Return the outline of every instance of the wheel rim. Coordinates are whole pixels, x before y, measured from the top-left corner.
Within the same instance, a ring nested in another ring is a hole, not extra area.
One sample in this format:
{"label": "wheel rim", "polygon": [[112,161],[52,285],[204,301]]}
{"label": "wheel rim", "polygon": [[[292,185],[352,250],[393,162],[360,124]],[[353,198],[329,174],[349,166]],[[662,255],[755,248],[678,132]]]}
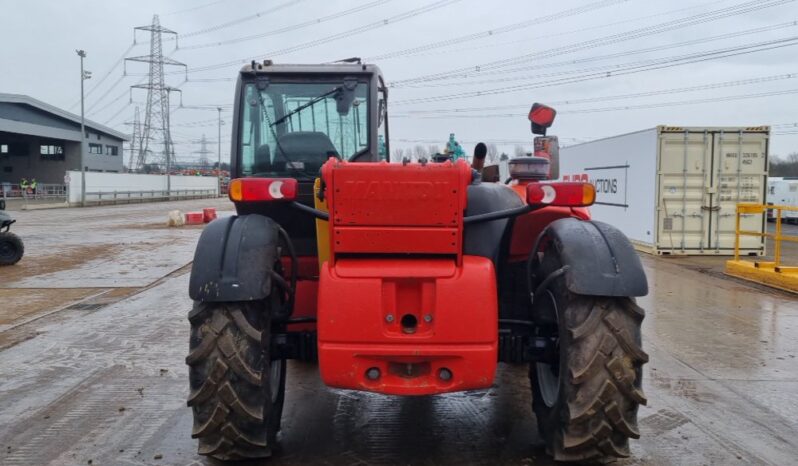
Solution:
{"label": "wheel rim", "polygon": [[[548,408],[553,407],[559,396],[560,385],[559,362],[559,357],[555,364],[542,363],[540,362],[536,363],[536,370],[538,387],[543,401]],[[559,319],[556,301],[550,290],[545,291],[551,303],[557,324],[559,326]],[[557,338],[557,348],[559,348],[559,338]]]}
{"label": "wheel rim", "polygon": [[0,259],[6,260],[10,260],[14,257],[16,253],[16,249],[10,241],[0,241]]}
{"label": "wheel rim", "polygon": [[270,367],[269,380],[270,383],[271,399],[272,404],[276,403],[279,395],[279,391],[280,383],[282,377],[283,367],[283,361],[281,360],[271,361]]}

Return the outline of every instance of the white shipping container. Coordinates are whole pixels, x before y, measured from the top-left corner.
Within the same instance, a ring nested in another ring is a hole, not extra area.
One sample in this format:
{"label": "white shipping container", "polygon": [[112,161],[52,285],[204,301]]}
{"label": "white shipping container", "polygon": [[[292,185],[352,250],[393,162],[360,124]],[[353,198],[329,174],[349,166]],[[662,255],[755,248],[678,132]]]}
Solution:
{"label": "white shipping container", "polygon": [[[589,181],[596,186],[596,203],[590,210],[593,218],[613,225],[622,230],[639,250],[655,254],[695,254],[732,255],[734,250],[736,204],[741,202],[765,204],[767,182],[769,127],[659,127],[561,148],[560,153],[560,172],[562,181]],[[762,238],[741,236],[741,254],[763,255],[765,243]],[[741,217],[741,230],[764,232],[766,221],[764,214],[749,214]]]}

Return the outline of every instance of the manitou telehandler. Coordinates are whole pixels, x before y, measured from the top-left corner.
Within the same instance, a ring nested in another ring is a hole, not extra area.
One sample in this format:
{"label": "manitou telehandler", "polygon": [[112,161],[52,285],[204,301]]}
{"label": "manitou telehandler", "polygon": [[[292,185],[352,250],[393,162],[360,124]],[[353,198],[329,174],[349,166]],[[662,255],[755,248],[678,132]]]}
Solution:
{"label": "manitou telehandler", "polygon": [[486,146],[478,144],[472,162],[389,160],[387,89],[377,66],[351,62],[319,65],[277,65],[269,61],[247,65],[238,74],[232,131],[230,196],[238,215],[213,221],[203,231],[194,256],[189,293],[195,304],[190,314],[190,397],[194,417],[193,436],[199,440],[199,453],[223,460],[269,457],[280,427],[288,359],[315,361],[327,386],[397,395],[428,395],[491,388],[498,363],[529,364],[534,414],[550,455],[565,462],[629,456],[628,438],[638,438],[637,409],[647,402],[641,388],[642,366],[649,358],[640,345],[643,312],[633,298],[648,293],[642,264],[626,237],[610,225],[591,220],[586,207],[594,203],[594,185],[584,182],[558,182],[557,139],[544,134],[555,118],[555,110],[536,103],[529,114],[535,139],[535,155],[510,160],[510,179],[499,181],[497,166],[483,167]]}

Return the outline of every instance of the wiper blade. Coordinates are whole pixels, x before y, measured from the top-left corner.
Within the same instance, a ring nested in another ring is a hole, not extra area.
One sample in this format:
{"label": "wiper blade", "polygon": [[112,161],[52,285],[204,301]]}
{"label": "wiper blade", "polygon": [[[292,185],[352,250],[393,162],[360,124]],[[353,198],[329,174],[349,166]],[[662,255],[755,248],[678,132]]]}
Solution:
{"label": "wiper blade", "polygon": [[325,98],[342,90],[342,86],[337,86],[331,90],[314,98],[310,101],[296,108],[290,112],[278,119],[271,123],[270,127],[273,127],[283,122],[295,114],[301,111],[314,105]]}

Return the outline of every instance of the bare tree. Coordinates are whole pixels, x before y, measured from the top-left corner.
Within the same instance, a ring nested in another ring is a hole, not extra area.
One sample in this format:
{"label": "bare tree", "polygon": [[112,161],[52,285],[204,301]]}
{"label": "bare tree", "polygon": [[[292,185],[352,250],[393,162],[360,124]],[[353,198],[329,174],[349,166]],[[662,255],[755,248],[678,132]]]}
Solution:
{"label": "bare tree", "polygon": [[429,145],[428,148],[428,155],[432,156],[440,152],[439,146],[435,145]]}
{"label": "bare tree", "polygon": [[784,157],[780,157],[776,155],[771,155],[769,167],[769,175],[777,177],[794,177],[798,176],[798,152],[793,152]]}
{"label": "bare tree", "polygon": [[401,162],[405,154],[405,150],[402,148],[395,148],[393,151],[393,161],[397,162]]}
{"label": "bare tree", "polygon": [[515,145],[514,152],[515,156],[518,157],[522,157],[526,155],[527,153],[526,149],[521,145]]}
{"label": "bare tree", "polygon": [[417,144],[419,145],[414,146],[414,151],[415,159],[418,160],[428,155],[427,150],[423,145]]}
{"label": "bare tree", "polygon": [[495,143],[488,143],[487,146],[487,152],[486,157],[488,164],[495,164],[498,159],[498,149]]}

